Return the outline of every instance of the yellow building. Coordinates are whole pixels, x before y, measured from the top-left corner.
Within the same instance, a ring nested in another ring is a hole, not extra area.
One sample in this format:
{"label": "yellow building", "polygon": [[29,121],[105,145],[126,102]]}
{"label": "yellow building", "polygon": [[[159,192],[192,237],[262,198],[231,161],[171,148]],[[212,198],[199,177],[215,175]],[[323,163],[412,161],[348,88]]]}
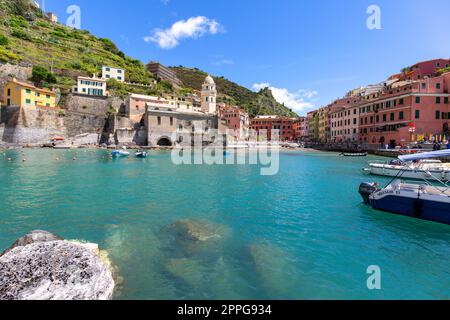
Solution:
{"label": "yellow building", "polygon": [[319,120],[319,129],[318,127],[319,132],[319,136],[318,138],[320,143],[326,143],[329,139],[329,107],[324,107],[319,110],[319,116],[318,114]]}
{"label": "yellow building", "polygon": [[55,92],[45,89],[36,88],[35,86],[22,82],[13,79],[6,84],[3,89],[3,103],[7,106],[12,105],[32,108],[41,107],[56,107],[56,96]]}

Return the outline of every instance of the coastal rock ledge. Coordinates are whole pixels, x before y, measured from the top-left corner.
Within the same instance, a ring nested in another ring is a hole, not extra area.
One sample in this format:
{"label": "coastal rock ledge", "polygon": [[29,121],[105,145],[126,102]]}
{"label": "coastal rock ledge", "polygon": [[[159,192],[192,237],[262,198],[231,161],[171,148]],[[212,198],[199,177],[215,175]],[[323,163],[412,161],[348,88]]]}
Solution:
{"label": "coastal rock ledge", "polygon": [[18,240],[0,256],[0,300],[108,300],[112,298],[115,284],[111,266],[106,255],[101,252],[96,244],[88,244],[65,240],[46,231],[34,231]]}

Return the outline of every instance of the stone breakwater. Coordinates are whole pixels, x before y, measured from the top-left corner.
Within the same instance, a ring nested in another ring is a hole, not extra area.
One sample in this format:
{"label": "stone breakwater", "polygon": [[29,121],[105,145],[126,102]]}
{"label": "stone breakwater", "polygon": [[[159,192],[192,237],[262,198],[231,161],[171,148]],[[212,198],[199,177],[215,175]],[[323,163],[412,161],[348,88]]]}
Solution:
{"label": "stone breakwater", "polygon": [[108,300],[112,298],[115,285],[111,264],[105,253],[99,250],[98,245],[64,240],[60,237],[44,231],[33,231],[15,242],[11,247],[4,251],[0,257],[0,300]]}

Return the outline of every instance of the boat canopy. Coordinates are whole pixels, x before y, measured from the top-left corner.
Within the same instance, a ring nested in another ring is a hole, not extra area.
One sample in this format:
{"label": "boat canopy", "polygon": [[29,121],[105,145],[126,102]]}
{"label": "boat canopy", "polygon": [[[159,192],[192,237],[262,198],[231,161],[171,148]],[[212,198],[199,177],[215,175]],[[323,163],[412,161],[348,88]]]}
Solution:
{"label": "boat canopy", "polygon": [[445,149],[447,150],[436,151],[410,155],[403,155],[398,157],[401,161],[405,162],[412,161],[428,159],[434,159],[446,157],[450,157],[450,149]]}

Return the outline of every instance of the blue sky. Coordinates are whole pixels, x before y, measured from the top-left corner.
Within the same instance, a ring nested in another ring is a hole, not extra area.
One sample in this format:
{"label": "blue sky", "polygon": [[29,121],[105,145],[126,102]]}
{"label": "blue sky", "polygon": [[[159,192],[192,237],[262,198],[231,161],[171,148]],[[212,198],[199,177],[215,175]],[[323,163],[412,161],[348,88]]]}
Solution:
{"label": "blue sky", "polygon": [[[319,0],[160,0],[45,0],[45,9],[57,13],[61,22],[65,22],[69,15],[66,11],[68,6],[74,4],[81,8],[81,27],[90,31],[97,36],[110,38],[128,55],[143,61],[158,60],[167,65],[181,65],[200,68],[214,75],[223,76],[251,89],[270,85],[276,93],[276,97],[302,114],[344,95],[348,90],[364,85],[382,81],[402,68],[422,60],[450,57],[450,0],[349,0],[341,1]],[[368,30],[366,22],[369,16],[367,8],[374,4],[381,8],[381,30]]]}

